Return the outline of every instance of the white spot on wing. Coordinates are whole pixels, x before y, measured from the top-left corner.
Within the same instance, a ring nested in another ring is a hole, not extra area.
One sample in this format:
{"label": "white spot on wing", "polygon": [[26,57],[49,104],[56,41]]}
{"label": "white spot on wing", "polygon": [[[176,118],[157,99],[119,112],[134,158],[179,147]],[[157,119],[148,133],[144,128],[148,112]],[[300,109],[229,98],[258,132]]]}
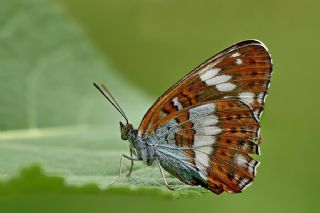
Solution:
{"label": "white spot on wing", "polygon": [[244,62],[242,60],[238,58],[239,59],[236,59],[235,63],[238,65],[242,64]]}
{"label": "white spot on wing", "polygon": [[177,107],[179,111],[180,110],[183,108],[182,104],[178,101],[178,97],[176,97],[172,99],[173,103],[173,105]]}
{"label": "white spot on wing", "polygon": [[207,136],[199,135],[195,135],[194,138],[194,142],[193,147],[195,148],[205,146],[209,146],[213,145],[216,141],[216,140],[215,136]]}
{"label": "white spot on wing", "polygon": [[207,180],[207,169],[209,166],[210,163],[209,154],[210,156],[214,148],[210,147],[203,147],[199,148],[198,147],[195,151],[194,149],[195,155],[195,162],[196,166],[199,170],[199,174],[203,179]]}
{"label": "white spot on wing", "polygon": [[209,115],[207,116],[198,118],[194,120],[191,120],[191,121],[193,124],[195,128],[202,126],[209,126],[214,125],[218,123],[218,117],[214,115]]}
{"label": "white spot on wing", "polygon": [[220,133],[221,133],[222,130],[219,127],[215,126],[209,126],[205,127],[195,128],[196,132],[196,135],[205,135],[209,136],[210,135],[216,135]]}
{"label": "white spot on wing", "polygon": [[189,110],[190,116],[189,120],[198,119],[200,117],[201,117],[211,114],[215,111],[215,104],[213,103],[208,103],[210,104],[206,104],[198,106]]}
{"label": "white spot on wing", "polygon": [[236,85],[232,83],[221,83],[223,84],[216,85],[217,90],[220,91],[230,91],[236,88]]}
{"label": "white spot on wing", "polygon": [[243,92],[239,94],[239,96],[240,100],[249,105],[253,103],[254,97],[254,93],[250,92]]}
{"label": "white spot on wing", "polygon": [[235,160],[236,164],[242,167],[246,167],[247,162],[246,158],[242,155],[241,154],[237,154],[236,156],[235,154]]}
{"label": "white spot on wing", "polygon": [[249,181],[250,180],[245,178],[243,179],[242,179],[239,185],[240,188],[244,187]]}
{"label": "white spot on wing", "polygon": [[210,69],[201,74],[200,75],[200,79],[203,81],[205,81],[217,75],[218,73],[221,69],[222,68],[213,68],[211,69]]}
{"label": "white spot on wing", "polygon": [[251,160],[248,164],[253,167],[256,163],[256,161],[255,160]]}
{"label": "white spot on wing", "polygon": [[206,84],[210,86],[213,85],[215,85],[227,82],[229,80],[232,78],[230,75],[219,75],[221,76],[217,76],[213,78],[206,80]]}
{"label": "white spot on wing", "polygon": [[236,174],[234,175],[234,179],[239,180],[240,177]]}
{"label": "white spot on wing", "polygon": [[230,56],[232,57],[236,57],[240,56],[240,53],[236,52],[237,53],[234,53]]}
{"label": "white spot on wing", "polygon": [[264,94],[264,92],[260,92],[258,96],[258,100],[257,98],[258,103],[262,103]]}
{"label": "white spot on wing", "polygon": [[217,90],[220,91],[229,91],[233,90],[236,86],[235,84],[231,83],[226,83],[233,77],[229,75],[219,75],[221,76],[216,76],[209,78],[206,80],[205,81],[207,85],[211,86],[216,85]]}

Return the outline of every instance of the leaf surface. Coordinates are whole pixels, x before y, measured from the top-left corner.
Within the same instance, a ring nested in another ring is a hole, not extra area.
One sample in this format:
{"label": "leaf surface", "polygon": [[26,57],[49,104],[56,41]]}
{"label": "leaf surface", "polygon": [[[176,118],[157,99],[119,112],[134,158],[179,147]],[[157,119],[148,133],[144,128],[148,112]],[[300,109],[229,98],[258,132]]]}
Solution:
{"label": "leaf surface", "polygon": [[[105,82],[126,111],[131,122],[137,126],[151,102],[148,97],[120,77],[115,70],[105,61],[100,56],[81,30],[58,8],[52,5],[46,0],[17,0],[7,1],[1,0],[0,17],[0,102],[0,178],[9,179],[22,168],[27,167],[35,163],[39,164],[48,175],[57,175],[63,178],[68,185],[82,186],[86,184],[93,183],[104,189],[110,188],[110,184],[118,174],[120,155],[128,152],[128,144],[121,141],[118,123],[121,117],[103,98],[92,85],[93,82]],[[164,186],[157,167],[148,167],[139,162],[135,165],[132,177],[123,177],[112,188],[125,188],[134,189],[145,188],[167,190]],[[196,187],[188,187],[169,175],[168,182],[177,189],[178,193],[190,191],[204,191]],[[123,170],[125,174],[128,169],[129,165],[126,161]]]}

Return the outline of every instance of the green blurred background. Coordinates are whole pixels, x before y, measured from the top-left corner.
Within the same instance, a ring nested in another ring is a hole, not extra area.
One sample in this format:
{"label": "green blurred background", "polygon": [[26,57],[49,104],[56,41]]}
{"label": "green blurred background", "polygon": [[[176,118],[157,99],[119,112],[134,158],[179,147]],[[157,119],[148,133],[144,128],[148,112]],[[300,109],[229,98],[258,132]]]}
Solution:
{"label": "green blurred background", "polygon": [[[319,130],[319,94],[320,62],[319,57],[320,17],[319,13],[320,2],[310,0],[302,1],[257,1],[249,0],[237,1],[209,0],[189,1],[167,0],[93,0],[89,1],[79,0],[57,0],[53,2],[63,8],[82,28],[105,57],[127,81],[140,88],[151,100],[155,100],[170,86],[204,60],[232,44],[245,39],[255,38],[264,42],[271,52],[274,65],[274,71],[271,81],[270,94],[267,99],[266,109],[262,121],[262,132],[264,139],[262,146],[262,155],[258,159],[262,161],[257,177],[253,185],[241,194],[216,196],[209,193],[196,197],[174,200],[162,196],[139,193],[110,193],[102,196],[96,193],[68,195],[37,194],[25,196],[2,197],[0,201],[1,207],[5,212],[32,209],[41,212],[56,212],[61,210],[83,212],[201,212],[316,212],[320,212],[318,191],[320,187],[318,182],[320,173],[317,156],[320,148],[319,140],[316,135]],[[114,112],[110,106],[104,110]],[[135,112],[128,110],[129,117]]]}

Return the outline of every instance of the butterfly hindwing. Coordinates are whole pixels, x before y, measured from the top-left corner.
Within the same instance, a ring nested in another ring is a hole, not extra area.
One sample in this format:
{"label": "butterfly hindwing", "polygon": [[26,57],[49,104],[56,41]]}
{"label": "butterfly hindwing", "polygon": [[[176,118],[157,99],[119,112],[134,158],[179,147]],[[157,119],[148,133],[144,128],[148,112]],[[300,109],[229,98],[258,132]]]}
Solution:
{"label": "butterfly hindwing", "polygon": [[[161,119],[155,129],[155,133],[150,134],[150,138],[158,138],[157,150],[159,150],[160,160],[163,154],[164,167],[175,176],[182,176],[176,172],[191,175],[179,179],[189,184],[193,182],[205,186],[215,192],[224,191],[237,192],[251,182],[255,175],[256,166],[258,162],[251,158],[248,154],[258,154],[258,145],[252,141],[259,139],[259,124],[252,110],[245,104],[237,100],[227,100],[212,101],[182,109],[182,110],[171,114],[165,118]],[[171,167],[167,169],[168,157],[172,158],[168,161],[180,162],[177,164],[171,163]]]}
{"label": "butterfly hindwing", "polygon": [[239,192],[253,180],[258,162],[252,158],[249,154],[259,154],[259,147],[257,141],[262,141],[259,132],[259,119],[264,106],[264,100],[269,86],[272,67],[271,58],[266,48],[260,41],[248,40],[232,46],[212,57],[192,71],[163,94],[149,110],[143,119],[138,130],[139,137],[156,145],[157,154],[162,167],[185,183],[192,185],[200,185],[218,194],[224,191],[233,192]]}

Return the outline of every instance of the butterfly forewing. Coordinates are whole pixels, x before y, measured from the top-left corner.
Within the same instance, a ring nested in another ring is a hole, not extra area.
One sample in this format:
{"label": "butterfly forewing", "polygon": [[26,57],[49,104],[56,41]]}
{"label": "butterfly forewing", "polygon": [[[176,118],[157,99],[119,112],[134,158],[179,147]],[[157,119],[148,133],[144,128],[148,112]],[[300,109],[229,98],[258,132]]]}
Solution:
{"label": "butterfly forewing", "polygon": [[157,149],[161,165],[169,172],[187,184],[203,186],[218,194],[224,191],[233,192],[239,192],[253,180],[258,162],[248,154],[259,154],[259,148],[256,142],[261,140],[259,133],[259,119],[264,106],[264,100],[267,93],[272,67],[271,58],[266,48],[260,41],[248,40],[230,47],[209,59],[191,72],[164,93],[149,110],[145,116],[138,130],[140,137],[146,140],[148,139],[157,144]]}
{"label": "butterfly forewing", "polygon": [[139,134],[146,136],[153,130],[151,127],[153,123],[172,112],[177,111],[182,108],[190,106],[199,103],[212,100],[217,100],[231,97],[239,99],[250,105],[257,116],[259,118],[263,109],[264,101],[270,81],[271,70],[272,70],[271,58],[266,48],[261,42],[253,40],[249,40],[237,44],[225,50],[209,59],[199,66],[178,82],[161,96],[153,106],[149,110],[145,116],[139,128]]}

